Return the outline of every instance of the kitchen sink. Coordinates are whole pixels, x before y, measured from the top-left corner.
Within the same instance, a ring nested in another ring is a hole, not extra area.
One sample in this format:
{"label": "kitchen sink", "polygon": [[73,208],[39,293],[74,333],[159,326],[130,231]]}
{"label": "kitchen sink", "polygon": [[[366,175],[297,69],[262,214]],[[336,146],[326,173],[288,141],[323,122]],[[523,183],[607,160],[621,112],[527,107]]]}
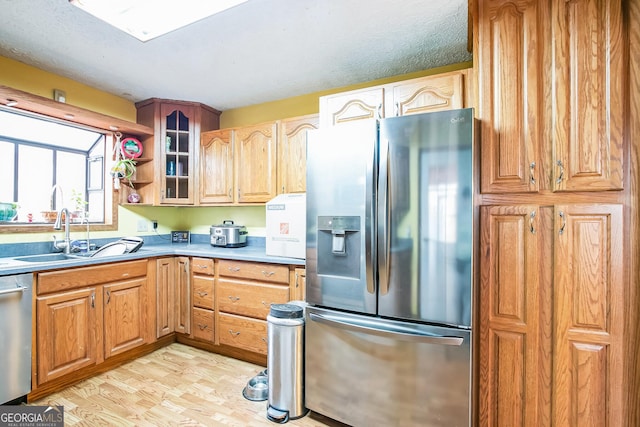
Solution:
{"label": "kitchen sink", "polygon": [[63,261],[77,259],[81,257],[79,255],[75,255],[60,253],[50,253],[51,254],[28,255],[30,256],[18,257],[14,258],[14,260],[18,261],[39,263],[44,262]]}

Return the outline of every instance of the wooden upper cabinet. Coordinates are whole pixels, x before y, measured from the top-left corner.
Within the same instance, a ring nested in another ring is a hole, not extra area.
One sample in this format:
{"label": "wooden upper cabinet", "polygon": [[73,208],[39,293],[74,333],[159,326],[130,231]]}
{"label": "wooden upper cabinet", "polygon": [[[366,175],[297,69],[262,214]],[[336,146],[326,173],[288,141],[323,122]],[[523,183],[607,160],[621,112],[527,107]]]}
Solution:
{"label": "wooden upper cabinet", "polygon": [[623,158],[623,142],[625,107],[625,63],[624,56],[626,51],[622,9],[623,0],[573,0],[573,1],[552,1],[553,78],[551,82],[554,94],[552,106],[553,122],[553,190],[572,191],[618,190],[623,188],[624,165]]}
{"label": "wooden upper cabinet", "polygon": [[542,125],[540,121],[544,98],[540,85],[543,71],[543,33],[541,26],[547,12],[545,5],[547,1],[530,0],[496,1],[479,1],[478,9],[477,48],[477,67],[479,103],[477,113],[481,126],[481,191],[487,193],[520,192],[537,192],[542,178],[540,171],[540,147],[542,143]]}
{"label": "wooden upper cabinet", "polygon": [[317,129],[319,125],[319,115],[310,115],[280,121],[278,136],[278,193],[302,193],[306,192],[306,161],[307,131]]}
{"label": "wooden upper cabinet", "polygon": [[624,392],[625,374],[625,360],[624,323],[625,293],[623,237],[623,205],[579,205],[555,206],[554,267],[554,301],[553,426],[625,426],[624,417],[625,397]]}
{"label": "wooden upper cabinet", "polygon": [[[154,181],[155,193],[153,197],[153,205],[193,205],[196,198],[195,190],[198,186],[197,155],[201,132],[218,129],[220,112],[203,104],[192,102],[152,98],[147,100],[136,103],[137,115],[137,122],[154,128]],[[143,203],[149,203],[147,192],[143,196]]]}
{"label": "wooden upper cabinet", "polygon": [[276,143],[277,133],[277,122],[239,128],[235,130],[235,162],[237,190],[237,203],[266,203],[277,195],[276,163],[277,159]]}
{"label": "wooden upper cabinet", "polygon": [[428,76],[387,84],[320,97],[320,126],[324,127],[337,125],[342,123],[366,119],[378,119],[452,109],[469,107],[468,94],[467,69],[452,72]]}
{"label": "wooden upper cabinet", "polygon": [[319,103],[320,115],[320,127],[328,127],[347,122],[366,119],[378,119],[384,117],[384,89],[380,86],[357,90],[320,97]]}
{"label": "wooden upper cabinet", "polygon": [[548,415],[550,411],[550,361],[549,356],[551,345],[548,339],[550,334],[551,262],[546,254],[551,253],[551,209],[534,206],[486,206],[481,208],[480,239],[481,256],[480,263],[479,318],[480,322],[479,357],[479,393],[478,426],[528,426],[535,427],[548,425]]}
{"label": "wooden upper cabinet", "polygon": [[385,117],[396,116],[401,116],[461,108],[465,108],[464,96],[465,92],[464,88],[466,72],[461,71],[431,76],[385,85]]}
{"label": "wooden upper cabinet", "polygon": [[199,204],[218,203],[233,203],[234,158],[233,149],[233,129],[224,129],[220,130],[201,133],[200,158],[199,187]]}

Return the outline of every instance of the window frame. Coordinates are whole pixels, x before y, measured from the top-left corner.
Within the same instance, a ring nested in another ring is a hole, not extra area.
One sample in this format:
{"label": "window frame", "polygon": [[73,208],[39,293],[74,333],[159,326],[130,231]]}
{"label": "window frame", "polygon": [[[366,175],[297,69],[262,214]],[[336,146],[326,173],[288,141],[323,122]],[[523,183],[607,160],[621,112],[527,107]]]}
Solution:
{"label": "window frame", "polygon": [[[119,192],[112,187],[107,164],[111,160],[109,148],[116,142],[115,133],[119,132],[136,137],[144,137],[153,136],[154,130],[149,127],[75,106],[58,102],[53,100],[5,86],[0,85],[0,105],[13,109],[17,112],[31,113],[37,115],[72,126],[89,128],[95,131],[105,134],[105,188],[105,221],[101,223],[91,223],[91,231],[113,231],[118,229],[118,208]],[[52,229],[52,224],[38,223],[33,224],[23,223],[0,223],[0,234],[19,233],[49,233]],[[81,231],[86,230],[86,224],[73,223],[69,226],[71,231]]]}

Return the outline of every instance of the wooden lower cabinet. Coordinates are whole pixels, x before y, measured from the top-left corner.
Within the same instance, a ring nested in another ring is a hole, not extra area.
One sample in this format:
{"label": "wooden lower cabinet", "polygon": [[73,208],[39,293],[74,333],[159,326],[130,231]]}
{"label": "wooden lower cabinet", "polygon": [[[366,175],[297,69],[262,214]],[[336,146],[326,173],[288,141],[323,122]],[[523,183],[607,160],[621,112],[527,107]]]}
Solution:
{"label": "wooden lower cabinet", "polygon": [[211,343],[215,343],[215,288],[214,284],[215,280],[214,273],[215,271],[213,259],[199,258],[192,258],[192,301],[193,305],[192,310],[192,334],[193,338],[206,341]]}
{"label": "wooden lower cabinet", "polygon": [[105,359],[141,345],[145,342],[146,330],[144,319],[146,307],[145,294],[146,277],[120,283],[103,285],[104,317],[104,335]]}
{"label": "wooden lower cabinet", "polygon": [[193,319],[192,326],[193,324],[192,332],[194,338],[204,340],[210,342],[214,342],[215,338],[214,323],[214,314],[213,310],[204,309],[197,307],[193,307],[192,312]]}
{"label": "wooden lower cabinet", "polygon": [[37,358],[37,383],[41,384],[84,367],[96,364],[98,352],[96,338],[97,322],[99,310],[96,306],[96,287],[82,289],[62,292],[42,297],[38,296],[36,304]]}
{"label": "wooden lower cabinet", "polygon": [[623,326],[624,293],[623,260],[622,205],[607,204],[541,206],[532,205],[508,206],[485,206],[481,208],[479,317],[480,323],[479,354],[479,426],[622,426],[624,399],[622,393],[624,357]]}
{"label": "wooden lower cabinet", "polygon": [[33,388],[86,367],[102,363],[105,359],[150,342],[147,312],[147,260],[134,261],[38,273],[36,291],[36,376]]}
{"label": "wooden lower cabinet", "polygon": [[290,279],[291,274],[289,266],[245,261],[219,260],[216,281],[216,301],[218,317],[218,343],[266,355],[267,349],[267,325],[266,318],[269,313],[271,304],[282,304],[289,301],[291,292]]}
{"label": "wooden lower cabinet", "polygon": [[258,353],[267,355],[267,321],[256,319],[225,313],[219,313],[218,319],[219,323],[219,343]]}
{"label": "wooden lower cabinet", "polygon": [[191,329],[191,293],[189,262],[189,257],[166,257],[157,259],[156,264],[156,334],[157,338],[176,332],[189,334]]}

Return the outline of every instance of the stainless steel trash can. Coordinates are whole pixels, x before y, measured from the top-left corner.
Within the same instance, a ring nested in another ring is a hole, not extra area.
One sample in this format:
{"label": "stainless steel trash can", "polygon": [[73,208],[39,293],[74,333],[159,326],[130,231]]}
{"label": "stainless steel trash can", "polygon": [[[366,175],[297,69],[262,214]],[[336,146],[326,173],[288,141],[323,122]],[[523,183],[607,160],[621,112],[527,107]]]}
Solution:
{"label": "stainless steel trash can", "polygon": [[268,352],[267,359],[268,381],[268,396],[267,419],[279,423],[284,423],[291,419],[301,418],[308,412],[304,405],[304,309],[298,305],[292,304],[272,304],[267,319],[268,325]]}

